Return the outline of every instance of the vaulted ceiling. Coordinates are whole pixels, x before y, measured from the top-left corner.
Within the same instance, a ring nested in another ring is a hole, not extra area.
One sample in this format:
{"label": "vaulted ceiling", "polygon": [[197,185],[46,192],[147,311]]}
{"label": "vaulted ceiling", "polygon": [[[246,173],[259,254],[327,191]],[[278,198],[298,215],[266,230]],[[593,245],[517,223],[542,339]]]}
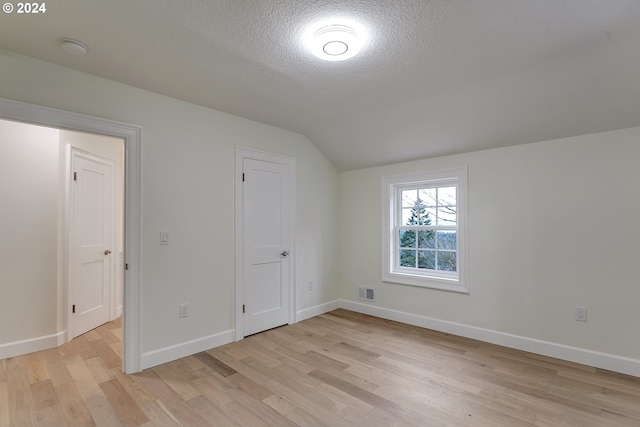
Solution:
{"label": "vaulted ceiling", "polygon": [[[339,171],[388,163],[550,139],[640,125],[640,1],[636,0],[133,0],[58,0],[46,3],[46,13],[29,16],[5,13],[0,18],[0,48],[40,59],[304,134],[323,152]],[[303,39],[319,25],[346,20],[359,28],[364,45],[358,56],[342,62],[323,62],[312,55]],[[59,47],[62,37],[76,38],[89,46],[86,56],[73,56]]]}

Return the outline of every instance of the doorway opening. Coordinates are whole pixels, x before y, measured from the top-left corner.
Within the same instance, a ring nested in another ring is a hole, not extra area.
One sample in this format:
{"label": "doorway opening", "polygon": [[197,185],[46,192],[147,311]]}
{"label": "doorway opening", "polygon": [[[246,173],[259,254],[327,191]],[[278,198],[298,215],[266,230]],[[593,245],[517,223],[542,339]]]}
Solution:
{"label": "doorway opening", "polygon": [[[122,195],[121,248],[122,261],[119,275],[122,279],[122,289],[121,308],[123,320],[122,333],[122,353],[123,371],[128,374],[140,371],[140,264],[140,161],[141,127],[104,119],[4,99],[0,99],[0,118],[19,123],[36,125],[54,129],[60,132],[74,131],[99,136],[113,137],[123,141],[122,159]],[[61,316],[56,316],[58,324],[57,333],[52,335],[60,342]],[[65,300],[71,309],[73,304],[69,301],[69,295],[65,295]],[[71,335],[68,329],[64,333],[67,340]],[[22,191],[22,185],[15,185],[16,191]],[[117,307],[111,306],[111,311],[117,311]],[[32,312],[34,321],[39,317]],[[33,210],[31,214],[37,215],[39,211]],[[63,262],[58,259],[56,266]],[[37,247],[37,241],[31,245]],[[64,250],[58,254],[67,254]],[[17,184],[21,181],[13,180]]]}

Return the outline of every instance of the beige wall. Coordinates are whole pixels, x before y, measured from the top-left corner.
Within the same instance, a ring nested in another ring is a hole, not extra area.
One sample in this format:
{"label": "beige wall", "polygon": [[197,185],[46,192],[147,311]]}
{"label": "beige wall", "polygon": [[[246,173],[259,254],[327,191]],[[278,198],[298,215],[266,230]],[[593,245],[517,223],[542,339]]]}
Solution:
{"label": "beige wall", "polygon": [[[357,301],[356,286],[374,286],[377,302],[374,306],[548,342],[640,360],[640,340],[629,338],[637,336],[637,305],[640,300],[640,169],[640,128],[615,131],[341,173],[339,186],[340,250],[339,279],[342,299]],[[469,295],[380,282],[381,248],[381,176],[459,166],[469,167]],[[588,323],[575,322],[574,306],[588,307]]]}

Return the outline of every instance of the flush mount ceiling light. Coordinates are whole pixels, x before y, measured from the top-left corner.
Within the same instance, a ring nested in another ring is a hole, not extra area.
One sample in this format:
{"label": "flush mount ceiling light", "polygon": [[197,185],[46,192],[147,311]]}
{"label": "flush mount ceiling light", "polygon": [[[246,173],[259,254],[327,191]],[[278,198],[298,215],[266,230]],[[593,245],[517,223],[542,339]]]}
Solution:
{"label": "flush mount ceiling light", "polygon": [[317,30],[313,35],[311,42],[311,50],[314,55],[319,58],[328,61],[342,61],[353,57],[360,51],[361,43],[357,33],[353,28],[345,25],[328,25]]}
{"label": "flush mount ceiling light", "polygon": [[63,49],[68,52],[77,55],[85,55],[88,49],[86,45],[78,40],[68,38],[64,38],[60,40],[60,42]]}

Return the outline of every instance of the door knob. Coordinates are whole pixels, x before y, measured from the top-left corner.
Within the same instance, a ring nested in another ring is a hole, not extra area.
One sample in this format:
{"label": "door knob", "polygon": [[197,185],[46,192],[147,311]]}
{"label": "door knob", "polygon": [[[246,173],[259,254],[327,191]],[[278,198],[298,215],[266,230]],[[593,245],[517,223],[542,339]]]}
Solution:
{"label": "door knob", "polygon": [[104,254],[107,255],[111,254],[112,252],[112,251],[107,249],[107,250],[104,251]]}
{"label": "door knob", "polygon": [[283,251],[280,255],[283,257],[287,257],[289,254],[289,252],[287,251]]}

